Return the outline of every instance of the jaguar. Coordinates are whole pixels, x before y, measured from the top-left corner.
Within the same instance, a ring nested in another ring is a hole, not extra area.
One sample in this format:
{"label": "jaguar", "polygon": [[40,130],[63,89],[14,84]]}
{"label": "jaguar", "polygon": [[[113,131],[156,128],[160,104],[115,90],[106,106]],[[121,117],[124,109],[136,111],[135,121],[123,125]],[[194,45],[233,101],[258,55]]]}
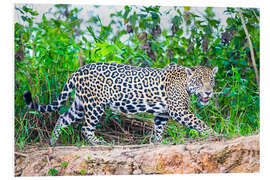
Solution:
{"label": "jaguar", "polygon": [[139,112],[153,113],[154,117],[155,139],[157,143],[161,143],[164,127],[170,118],[190,128],[194,129],[199,133],[215,134],[215,132],[189,110],[190,104],[190,95],[195,94],[199,103],[206,106],[213,95],[214,82],[218,67],[211,68],[203,66],[186,67],[172,63],[163,68],[138,67],[134,66],[114,63],[100,63],[87,64],[81,67],[72,74],[68,79],[57,99],[50,104],[46,105],[40,105],[33,99],[30,91],[26,91],[23,96],[28,108],[41,112],[50,112],[55,111],[61,107],[67,100],[75,88],[74,100],[68,111],[60,115],[50,139],[50,145],[54,146],[61,132],[61,129],[77,121],[84,119],[83,125],[81,129],[82,133],[91,145],[104,144],[104,140],[95,136],[95,129],[101,117],[108,106],[113,110],[128,114],[141,113]]}

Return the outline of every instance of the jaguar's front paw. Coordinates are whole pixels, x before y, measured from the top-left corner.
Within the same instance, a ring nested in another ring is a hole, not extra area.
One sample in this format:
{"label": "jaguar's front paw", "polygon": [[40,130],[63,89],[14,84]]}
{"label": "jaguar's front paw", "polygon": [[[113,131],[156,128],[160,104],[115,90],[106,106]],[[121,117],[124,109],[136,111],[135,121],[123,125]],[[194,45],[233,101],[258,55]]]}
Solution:
{"label": "jaguar's front paw", "polygon": [[101,138],[99,138],[95,136],[90,140],[87,140],[90,142],[88,143],[94,146],[97,145],[104,145],[108,144],[106,141]]}
{"label": "jaguar's front paw", "polygon": [[206,136],[208,140],[213,141],[217,141],[221,140],[224,136],[221,134],[220,134],[215,131],[211,129],[208,131],[207,132],[207,136]]}

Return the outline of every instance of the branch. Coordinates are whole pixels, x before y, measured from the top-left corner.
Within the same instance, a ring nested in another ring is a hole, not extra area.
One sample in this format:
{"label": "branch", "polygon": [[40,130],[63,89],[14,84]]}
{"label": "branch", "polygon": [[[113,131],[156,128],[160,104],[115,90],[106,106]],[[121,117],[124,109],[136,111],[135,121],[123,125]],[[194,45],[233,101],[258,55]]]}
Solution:
{"label": "branch", "polygon": [[18,152],[14,152],[15,154],[16,155],[26,157],[28,157],[28,155],[23,153]]}
{"label": "branch", "polygon": [[244,18],[243,16],[240,8],[237,8],[238,11],[240,16],[241,20],[246,36],[246,38],[247,38],[250,50],[250,53],[251,57],[254,70],[256,78],[257,86],[258,84],[258,89],[260,88],[259,85],[259,77],[257,68],[254,54],[253,47],[250,37],[250,36],[247,30],[245,23]]}
{"label": "branch", "polygon": [[260,18],[259,18],[253,8],[252,11],[258,22],[259,23],[260,22]]}

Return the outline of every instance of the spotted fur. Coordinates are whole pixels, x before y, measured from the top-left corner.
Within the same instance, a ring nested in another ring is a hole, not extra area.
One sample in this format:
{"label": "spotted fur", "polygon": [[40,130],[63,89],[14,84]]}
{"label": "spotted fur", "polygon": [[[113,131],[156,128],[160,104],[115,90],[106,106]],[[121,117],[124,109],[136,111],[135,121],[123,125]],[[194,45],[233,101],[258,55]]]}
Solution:
{"label": "spotted fur", "polygon": [[105,107],[108,106],[113,110],[128,114],[143,112],[154,113],[154,117],[156,142],[160,142],[162,138],[162,133],[169,117],[186,126],[194,129],[201,133],[205,132],[210,133],[214,133],[207,125],[193,114],[189,109],[189,98],[191,94],[196,94],[200,103],[206,105],[213,94],[214,78],[218,68],[216,67],[212,69],[203,66],[187,67],[171,64],[162,69],[148,68],[144,68],[127,65],[112,63],[93,63],[84,66],[75,71],[68,80],[56,101],[48,105],[40,105],[33,101],[29,91],[25,92],[24,98],[29,107],[41,112],[49,112],[54,111],[64,104],[71,92],[75,89],[75,99],[68,111],[60,116],[53,132],[53,135],[50,141],[51,145],[55,144],[57,139],[61,132],[61,128],[65,127],[76,121],[83,119],[85,120],[81,131],[88,140],[90,144],[101,144],[105,142],[98,139],[94,133],[95,128],[104,112]]}

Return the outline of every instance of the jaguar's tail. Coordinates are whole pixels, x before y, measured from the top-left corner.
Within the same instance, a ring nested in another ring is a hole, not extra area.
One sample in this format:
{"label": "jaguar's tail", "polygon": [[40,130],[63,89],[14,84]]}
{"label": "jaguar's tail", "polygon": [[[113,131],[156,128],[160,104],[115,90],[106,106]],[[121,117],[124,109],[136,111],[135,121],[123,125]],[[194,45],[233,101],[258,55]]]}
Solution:
{"label": "jaguar's tail", "polygon": [[51,112],[56,110],[60,108],[67,100],[75,86],[74,85],[74,73],[68,80],[59,96],[58,96],[57,100],[48,105],[40,105],[33,101],[32,96],[30,91],[25,91],[23,96],[25,101],[28,106],[28,107],[40,112]]}

